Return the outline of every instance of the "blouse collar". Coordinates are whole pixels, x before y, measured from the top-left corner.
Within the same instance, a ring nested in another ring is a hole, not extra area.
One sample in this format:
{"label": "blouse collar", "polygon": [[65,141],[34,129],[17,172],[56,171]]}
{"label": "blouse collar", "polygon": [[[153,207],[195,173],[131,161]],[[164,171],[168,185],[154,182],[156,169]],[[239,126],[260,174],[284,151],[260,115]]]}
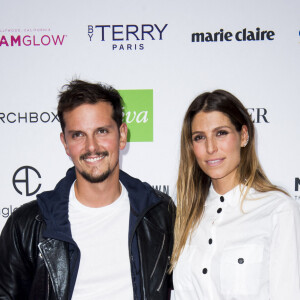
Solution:
{"label": "blouse collar", "polygon": [[233,188],[233,189],[222,195],[217,193],[214,188],[212,183],[205,203],[205,206],[211,205],[217,201],[221,201],[233,207],[239,205],[243,195],[242,191],[244,192],[246,188],[243,184],[239,184]]}

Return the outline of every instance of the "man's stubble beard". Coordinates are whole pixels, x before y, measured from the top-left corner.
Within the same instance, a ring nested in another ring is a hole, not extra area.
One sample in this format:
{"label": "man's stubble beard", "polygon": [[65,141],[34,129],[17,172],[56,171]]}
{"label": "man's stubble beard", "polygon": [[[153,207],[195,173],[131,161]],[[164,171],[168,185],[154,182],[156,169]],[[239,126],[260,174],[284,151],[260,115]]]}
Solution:
{"label": "man's stubble beard", "polygon": [[[119,163],[119,161],[118,159],[115,165],[111,170],[110,166],[106,171],[99,175],[95,176],[85,171],[81,171],[77,169],[78,173],[86,180],[91,183],[99,183],[103,182],[112,174]],[[107,151],[101,153],[97,153],[95,154],[99,156],[103,155],[104,157],[109,155]],[[91,153],[86,153],[79,158],[82,160],[91,155]]]}

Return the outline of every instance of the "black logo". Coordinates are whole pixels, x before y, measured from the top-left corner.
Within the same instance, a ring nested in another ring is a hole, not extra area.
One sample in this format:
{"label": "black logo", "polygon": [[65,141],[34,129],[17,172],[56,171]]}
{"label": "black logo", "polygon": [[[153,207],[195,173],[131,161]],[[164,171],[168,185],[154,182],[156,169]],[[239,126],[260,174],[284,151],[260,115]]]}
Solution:
{"label": "black logo", "polygon": [[158,24],[127,24],[125,25],[88,25],[88,37],[90,42],[94,41],[100,45],[102,43],[107,41],[112,43],[112,50],[115,51],[122,50],[120,51],[125,51],[144,50],[145,46],[144,42],[153,41],[163,40],[165,34],[165,30],[169,24],[156,25]]}
{"label": "black logo", "polygon": [[[30,191],[30,177],[32,182],[33,176],[40,178],[41,178],[41,176],[39,172],[34,168],[30,166],[23,166],[16,170],[13,176],[12,181],[13,185],[15,189],[19,194],[23,195],[22,191],[18,188],[18,187],[22,186],[22,190],[26,189],[25,190],[25,195],[27,196],[31,196],[38,192],[41,186],[40,182],[34,191]],[[16,178],[20,172],[21,172],[23,176],[19,176],[23,179],[16,179]]]}
{"label": "black logo", "polygon": [[169,185],[152,185],[152,189],[153,188],[166,194],[169,195]]}
{"label": "black logo", "polygon": [[193,42],[201,43],[206,42],[230,42],[234,40],[238,42],[259,41],[274,41],[275,32],[271,30],[261,30],[258,26],[255,31],[245,28],[235,33],[221,29],[217,32],[198,32],[192,33],[191,40]]}
{"label": "black logo", "polygon": [[295,178],[295,191],[299,191],[300,183],[300,178]]}
{"label": "black logo", "polygon": [[57,114],[53,112],[44,112],[40,113],[34,112],[22,112],[24,113],[18,112],[10,112],[8,113],[0,112],[0,124],[3,123],[48,123],[59,122],[59,119]]}
{"label": "black logo", "polygon": [[268,112],[266,108],[247,108],[248,112],[252,118],[252,121],[255,123],[269,123],[269,120],[267,118],[267,114]]}

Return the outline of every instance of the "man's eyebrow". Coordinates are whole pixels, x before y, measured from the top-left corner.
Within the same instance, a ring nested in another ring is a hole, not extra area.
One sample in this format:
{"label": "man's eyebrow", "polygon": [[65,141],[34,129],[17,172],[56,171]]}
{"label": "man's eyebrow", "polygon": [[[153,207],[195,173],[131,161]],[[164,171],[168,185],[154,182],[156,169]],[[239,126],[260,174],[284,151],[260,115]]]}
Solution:
{"label": "man's eyebrow", "polygon": [[83,132],[80,130],[73,129],[75,130],[72,129],[65,132],[68,134],[76,133]]}
{"label": "man's eyebrow", "polygon": [[96,127],[96,130],[109,128],[113,128],[113,125],[105,125],[101,126],[100,125],[97,129]]}

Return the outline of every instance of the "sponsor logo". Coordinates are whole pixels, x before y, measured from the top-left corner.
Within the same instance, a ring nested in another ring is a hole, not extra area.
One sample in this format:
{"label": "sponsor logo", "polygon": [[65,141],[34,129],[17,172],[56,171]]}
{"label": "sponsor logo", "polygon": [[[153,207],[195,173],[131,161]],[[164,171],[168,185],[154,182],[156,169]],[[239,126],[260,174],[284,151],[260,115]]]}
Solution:
{"label": "sponsor logo", "polygon": [[300,185],[300,178],[297,178],[296,176],[295,181],[295,191],[299,191]]}
{"label": "sponsor logo", "polygon": [[129,51],[144,50],[146,43],[153,41],[159,41],[163,40],[165,33],[168,24],[156,25],[158,24],[143,24],[139,25],[131,24],[125,25],[88,25],[87,32],[89,41],[97,43],[100,45],[106,43],[111,45],[111,50],[116,51]]}
{"label": "sponsor logo", "polygon": [[267,118],[267,114],[268,112],[266,108],[247,108],[247,110],[251,117],[253,122],[256,123],[270,123],[268,119]]}
{"label": "sponsor logo", "polygon": [[250,30],[246,28],[243,29],[234,33],[230,31],[226,31],[223,29],[221,29],[217,32],[200,32],[192,33],[191,37],[191,41],[199,43],[199,42],[203,43],[210,42],[230,42],[235,41],[239,42],[260,41],[270,41],[274,40],[275,36],[275,32],[271,30],[262,30],[258,27],[254,30]]}
{"label": "sponsor logo", "polygon": [[3,207],[1,210],[1,215],[3,218],[7,218],[19,207],[14,207],[11,205],[8,207]]}
{"label": "sponsor logo", "polygon": [[[300,190],[300,178],[296,177],[295,178],[295,183],[294,181],[295,185],[295,192],[299,192]],[[294,195],[295,200],[300,202],[300,195]]]}
{"label": "sponsor logo", "polygon": [[[153,142],[153,90],[147,90],[121,90],[119,91],[123,99],[122,108],[123,122],[126,122],[129,130],[128,141],[133,142]],[[4,124],[10,125],[13,124],[30,124],[32,125],[46,123],[59,123],[59,119],[57,113],[53,112],[47,112],[0,112],[0,125],[5,126]]]}
{"label": "sponsor logo", "polygon": [[29,46],[33,47],[40,46],[62,46],[67,36],[63,34],[51,34],[49,28],[27,28],[23,29],[15,28],[0,29],[0,47],[19,47],[24,46],[28,47]]}
{"label": "sponsor logo", "polygon": [[0,112],[0,124],[7,123],[11,123],[9,124],[16,123],[48,123],[59,122],[59,119],[56,113],[52,112],[40,112],[42,113],[34,112],[10,112],[6,113],[4,112]]}
{"label": "sponsor logo", "polygon": [[39,191],[41,187],[41,183],[39,183],[39,179],[41,179],[41,176],[37,169],[31,166],[22,166],[16,170],[13,176],[12,181],[13,186],[17,193],[21,195],[25,195],[26,197],[31,196],[35,194]]}
{"label": "sponsor logo", "polygon": [[120,94],[123,99],[123,105],[122,109],[123,121],[127,124],[128,128],[128,136],[127,140],[130,142],[153,142],[153,90],[146,89],[144,90],[119,90]]}
{"label": "sponsor logo", "polygon": [[169,185],[152,185],[152,189],[153,188],[166,194],[169,195]]}

